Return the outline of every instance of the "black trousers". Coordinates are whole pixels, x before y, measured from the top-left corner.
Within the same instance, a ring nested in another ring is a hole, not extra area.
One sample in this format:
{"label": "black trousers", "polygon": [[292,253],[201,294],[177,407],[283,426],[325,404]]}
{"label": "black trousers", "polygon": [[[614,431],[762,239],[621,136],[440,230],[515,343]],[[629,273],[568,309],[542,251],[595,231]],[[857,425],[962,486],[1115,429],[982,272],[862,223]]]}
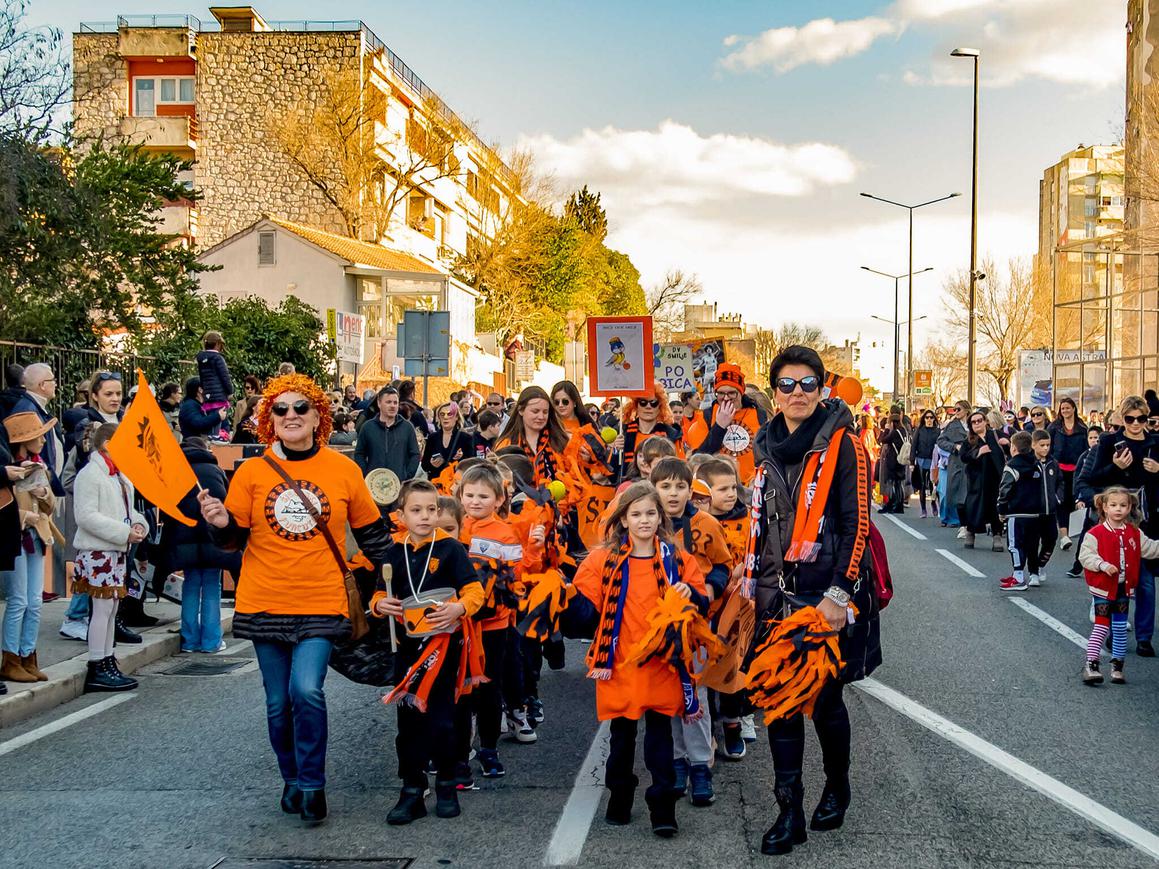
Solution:
{"label": "black trousers", "polygon": [[470,752],[472,711],[476,717],[480,746],[485,749],[496,749],[500,734],[503,701],[510,708],[516,708],[524,702],[518,686],[512,686],[507,678],[508,669],[507,660],[509,654],[518,652],[511,647],[517,642],[517,635],[512,627],[481,632],[484,656],[484,673],[489,681],[476,686],[471,693],[461,698],[456,710],[456,734],[458,761],[467,761]]}
{"label": "black trousers", "polygon": [[[453,779],[457,756],[455,734],[456,703],[454,698],[462,642],[456,638],[451,641],[447,657],[430,691],[425,712],[402,702],[397,702],[397,724],[396,749],[398,757],[398,774],[406,787],[426,787],[428,782],[426,769],[429,758],[435,761],[438,781],[449,781]],[[417,657],[419,642],[410,638],[402,638],[399,651],[401,666],[409,667]]]}
{"label": "black trousers", "polygon": [[1008,522],[1008,545],[1014,570],[1025,569],[1029,574],[1037,574],[1048,563],[1058,539],[1058,530],[1054,515],[1041,515],[1030,517],[1009,517]]}
{"label": "black trousers", "polygon": [[[840,781],[849,774],[851,731],[848,712],[843,699],[843,683],[831,680],[821,691],[814,710],[814,725],[821,747],[826,778],[831,781]],[[774,765],[775,781],[778,786],[799,784],[801,778],[805,736],[803,715],[799,714],[788,718],[775,721],[767,726]]]}
{"label": "black trousers", "polygon": [[[644,714],[644,763],[651,776],[651,783],[644,793],[649,805],[673,798],[675,779],[671,717],[650,710]],[[610,744],[605,773],[605,784],[611,791],[635,790],[640,780],[633,772],[639,720],[619,717],[610,720]]]}
{"label": "black trousers", "polygon": [[523,699],[531,697],[538,697],[538,687],[543,661],[543,651],[542,644],[539,640],[524,636],[520,638],[520,649],[522,657],[522,687]]}

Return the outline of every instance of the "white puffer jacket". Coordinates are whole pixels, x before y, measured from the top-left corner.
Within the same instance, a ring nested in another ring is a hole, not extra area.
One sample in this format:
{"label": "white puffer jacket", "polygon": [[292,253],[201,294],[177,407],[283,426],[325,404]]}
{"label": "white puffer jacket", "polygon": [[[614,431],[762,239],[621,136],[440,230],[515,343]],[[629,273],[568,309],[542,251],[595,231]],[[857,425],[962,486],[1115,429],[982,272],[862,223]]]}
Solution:
{"label": "white puffer jacket", "polygon": [[128,538],[132,524],[148,527],[146,518],[133,508],[135,492],[133,485],[123,474],[110,475],[106,462],[95,453],[76,476],[73,493],[74,515],[78,527],[72,544],[78,550],[128,551]]}

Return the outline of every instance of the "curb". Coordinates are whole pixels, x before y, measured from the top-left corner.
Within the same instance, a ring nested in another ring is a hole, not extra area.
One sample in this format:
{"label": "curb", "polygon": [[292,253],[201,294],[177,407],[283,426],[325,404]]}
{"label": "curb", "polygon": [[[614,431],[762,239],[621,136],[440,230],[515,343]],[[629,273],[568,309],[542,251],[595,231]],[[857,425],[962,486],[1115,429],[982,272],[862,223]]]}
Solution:
{"label": "curb", "polygon": [[[49,676],[48,681],[31,684],[29,688],[13,692],[0,696],[0,730],[14,725],[30,717],[71,701],[82,695],[87,667],[87,654],[82,654],[67,660],[41,669]],[[123,672],[130,674],[151,663],[177,653],[180,647],[180,635],[166,631],[156,633],[144,632],[142,645],[117,646],[117,662]],[[228,634],[232,627],[233,616],[231,612],[221,616],[223,634]]]}

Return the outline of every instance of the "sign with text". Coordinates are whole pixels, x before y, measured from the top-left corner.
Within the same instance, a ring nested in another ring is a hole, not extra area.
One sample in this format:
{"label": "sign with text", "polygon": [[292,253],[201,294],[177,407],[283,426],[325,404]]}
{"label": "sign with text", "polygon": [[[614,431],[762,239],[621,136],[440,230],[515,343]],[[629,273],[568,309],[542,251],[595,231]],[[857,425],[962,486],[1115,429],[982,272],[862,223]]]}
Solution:
{"label": "sign with text", "polygon": [[932,378],[933,374],[932,370],[916,369],[912,372],[913,376],[913,395],[932,395]]}
{"label": "sign with text", "polygon": [[337,360],[361,365],[363,361],[365,326],[365,318],[359,314],[327,309],[327,334],[329,339],[335,343]]}
{"label": "sign with text", "polygon": [[536,370],[536,362],[534,352],[529,350],[519,350],[514,353],[515,377],[521,381],[526,381],[534,379]]}
{"label": "sign with text", "polygon": [[696,383],[693,372],[693,356],[691,344],[654,344],[654,379],[661,383],[667,392],[672,393],[695,391]]}
{"label": "sign with text", "polygon": [[587,321],[588,351],[589,395],[596,396],[646,397],[653,393],[654,371],[653,363],[652,322],[651,317],[589,317]]}

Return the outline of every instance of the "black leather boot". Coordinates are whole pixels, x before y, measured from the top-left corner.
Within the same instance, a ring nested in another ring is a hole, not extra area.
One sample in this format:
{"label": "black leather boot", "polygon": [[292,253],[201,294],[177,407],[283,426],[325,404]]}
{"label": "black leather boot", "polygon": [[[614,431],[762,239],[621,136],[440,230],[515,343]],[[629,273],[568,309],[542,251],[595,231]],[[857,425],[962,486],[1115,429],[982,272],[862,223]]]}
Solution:
{"label": "black leather boot", "polygon": [[122,686],[122,690],[130,690],[138,687],[138,681],[131,677],[127,676],[120,671],[118,663],[115,656],[110,655],[101,662],[106,672],[110,674],[117,683]]}
{"label": "black leather boot", "polygon": [[132,627],[139,627],[148,628],[157,625],[160,620],[155,617],[147,615],[143,609],[143,601],[130,595],[121,600],[118,610],[118,615],[125,625]]}
{"label": "black leather boot", "polygon": [[302,793],[296,784],[285,784],[280,802],[281,810],[288,814],[299,814],[302,809]]}
{"label": "black leather boot", "polygon": [[425,787],[403,787],[398,801],[387,816],[387,823],[391,825],[405,825],[428,815],[424,797]]}
{"label": "black leather boot", "polygon": [[436,795],[436,816],[442,818],[452,818],[460,815],[461,811],[457,795],[458,791],[455,781],[436,781],[435,789]]}
{"label": "black leather boot", "polygon": [[626,788],[611,790],[605,813],[605,819],[608,824],[619,826],[630,824],[631,812],[634,801],[635,791],[634,787],[630,789]]}
{"label": "black leather boot", "polygon": [[143,642],[141,635],[133,631],[126,626],[121,618],[115,618],[115,630],[114,639],[116,643],[127,644],[139,644]]}
{"label": "black leather boot", "polygon": [[302,820],[308,824],[314,825],[322,822],[326,817],[328,812],[326,798],[324,789],[300,791],[302,798],[300,816]]}
{"label": "black leather boot", "polygon": [[127,685],[124,677],[119,677],[108,669],[106,663],[107,659],[99,661],[88,661],[84,687],[84,693],[99,692],[113,692],[129,690],[137,686],[136,680],[127,680]]}
{"label": "black leather boot", "polygon": [[850,783],[847,775],[835,780],[827,780],[820,800],[812,816],[809,827],[815,831],[828,831],[835,830],[841,827],[851,799]]}
{"label": "black leather boot", "polygon": [[787,780],[779,781],[774,790],[780,813],[762,839],[761,852],[766,855],[783,855],[791,852],[794,845],[802,844],[808,840],[803,809],[803,788],[798,774],[792,781]]}

